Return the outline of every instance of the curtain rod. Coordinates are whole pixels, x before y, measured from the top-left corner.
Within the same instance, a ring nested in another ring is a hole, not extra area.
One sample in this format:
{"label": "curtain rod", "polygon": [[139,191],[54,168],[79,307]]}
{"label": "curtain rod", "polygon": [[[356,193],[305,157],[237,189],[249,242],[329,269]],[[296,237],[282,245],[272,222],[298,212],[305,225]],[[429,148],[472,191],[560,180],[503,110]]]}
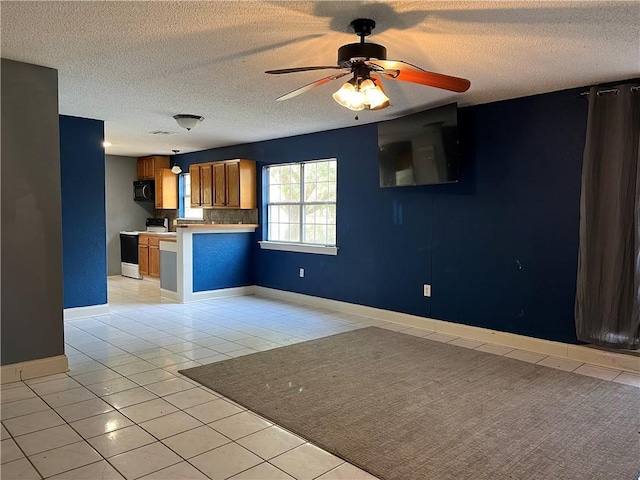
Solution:
{"label": "curtain rod", "polygon": [[[614,93],[618,94],[619,90],[618,88],[611,88],[609,89],[601,90],[597,92],[597,96],[598,95],[606,93]],[[635,85],[630,88],[631,92],[635,92],[640,91],[640,85]],[[580,96],[588,96],[590,95],[590,91],[587,91],[580,93]]]}

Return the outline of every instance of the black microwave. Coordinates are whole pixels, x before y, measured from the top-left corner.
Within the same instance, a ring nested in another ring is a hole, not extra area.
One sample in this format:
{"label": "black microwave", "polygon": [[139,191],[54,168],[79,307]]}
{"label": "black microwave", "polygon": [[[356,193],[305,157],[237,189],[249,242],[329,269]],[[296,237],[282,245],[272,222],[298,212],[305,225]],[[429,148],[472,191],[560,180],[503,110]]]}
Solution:
{"label": "black microwave", "polygon": [[153,201],[155,193],[155,184],[153,180],[148,180],[144,181],[133,181],[134,201]]}

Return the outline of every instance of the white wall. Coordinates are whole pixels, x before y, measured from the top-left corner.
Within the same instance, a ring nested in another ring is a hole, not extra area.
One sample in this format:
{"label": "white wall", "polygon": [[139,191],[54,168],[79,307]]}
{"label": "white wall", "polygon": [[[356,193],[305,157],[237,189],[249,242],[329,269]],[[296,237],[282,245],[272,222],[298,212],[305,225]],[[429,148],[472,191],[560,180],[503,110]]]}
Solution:
{"label": "white wall", "polygon": [[106,223],[107,245],[107,275],[117,275],[121,274],[120,261],[120,247],[119,232],[125,230],[145,230],[145,221],[147,217],[153,216],[153,202],[134,202],[133,197],[133,183],[137,178],[137,158],[107,155],[105,159],[106,169]]}

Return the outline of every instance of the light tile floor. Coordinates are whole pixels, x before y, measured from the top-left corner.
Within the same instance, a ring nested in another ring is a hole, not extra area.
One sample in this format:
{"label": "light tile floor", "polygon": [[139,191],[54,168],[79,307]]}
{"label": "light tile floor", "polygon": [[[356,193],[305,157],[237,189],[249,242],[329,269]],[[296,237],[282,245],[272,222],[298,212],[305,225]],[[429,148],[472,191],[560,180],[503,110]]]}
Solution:
{"label": "light tile floor", "polygon": [[111,315],[65,321],[66,352],[71,367],[68,373],[2,385],[1,396],[1,479],[159,479],[215,479],[276,480],[281,479],[366,480],[374,477],[178,374],[178,370],[373,325],[413,335],[629,385],[640,387],[640,376],[442,334],[368,318],[257,297],[238,297],[183,304],[161,299],[157,283],[110,276],[108,283]]}

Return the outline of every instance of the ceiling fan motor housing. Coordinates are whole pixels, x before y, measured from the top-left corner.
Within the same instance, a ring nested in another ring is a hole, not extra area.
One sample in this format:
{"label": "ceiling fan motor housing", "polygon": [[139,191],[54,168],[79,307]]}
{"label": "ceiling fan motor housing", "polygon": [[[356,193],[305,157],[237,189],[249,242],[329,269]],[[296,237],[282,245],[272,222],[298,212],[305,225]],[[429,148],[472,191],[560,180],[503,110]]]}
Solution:
{"label": "ceiling fan motor housing", "polygon": [[373,43],[352,43],[341,46],[338,50],[338,65],[344,68],[348,68],[352,65],[354,61],[372,59],[383,60],[387,60],[387,51],[385,47],[381,45]]}

